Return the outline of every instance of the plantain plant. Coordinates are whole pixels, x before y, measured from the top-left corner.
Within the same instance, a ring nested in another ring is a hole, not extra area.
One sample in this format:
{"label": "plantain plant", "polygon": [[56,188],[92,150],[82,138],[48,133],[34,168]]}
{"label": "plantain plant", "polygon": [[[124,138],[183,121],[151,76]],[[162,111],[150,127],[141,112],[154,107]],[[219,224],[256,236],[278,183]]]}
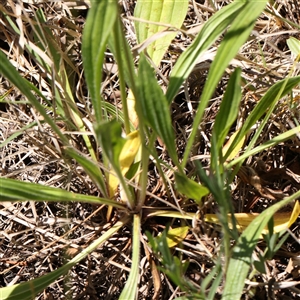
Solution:
{"label": "plantain plant", "polygon": [[[44,201],[65,202],[76,201],[108,206],[107,220],[111,220],[111,210],[116,210],[119,218],[107,231],[58,269],[35,279],[0,289],[1,299],[32,299],[61,276],[66,275],[69,270],[125,226],[132,227],[132,245],[130,273],[119,299],[137,299],[139,282],[141,245],[146,243],[151,251],[160,257],[163,271],[186,293],[186,299],[213,299],[219,286],[224,285],[223,299],[240,299],[251,264],[252,253],[263,231],[276,211],[299,196],[299,192],[268,208],[260,215],[240,234],[236,226],[234,210],[230,200],[230,185],[236,172],[246,158],[291,137],[299,130],[299,126],[258,147],[254,146],[259,134],[255,135],[243,155],[236,157],[247,134],[260,119],[262,128],[269,118],[279,100],[290,92],[300,81],[300,77],[288,76],[285,80],[279,81],[267,91],[250,114],[225,151],[223,145],[237,117],[242,95],[241,90],[241,71],[238,67],[232,72],[215,121],[211,140],[210,169],[208,176],[200,162],[195,161],[196,181],[185,173],[206,108],[225,70],[247,40],[258,18],[268,1],[234,1],[218,11],[206,22],[187,49],[179,57],[171,73],[165,94],[160,86],[155,72],[171,42],[183,23],[188,7],[188,1],[169,1],[166,5],[159,1],[137,1],[135,12],[135,29],[139,47],[131,49],[126,39],[117,1],[105,0],[96,0],[91,2],[82,37],[82,56],[85,79],[92,105],[91,119],[94,128],[88,128],[76,106],[71,87],[70,77],[65,66],[68,59],[59,52],[51,31],[40,25],[47,22],[41,11],[36,15],[35,32],[39,41],[33,49],[29,43],[26,49],[49,73],[55,74],[53,88],[56,101],[46,106],[40,102],[49,103],[44,95],[26,79],[21,76],[1,50],[0,55],[0,73],[27,98],[30,103],[59,138],[61,145],[61,155],[68,160],[72,159],[83,168],[100,192],[101,197],[73,193],[62,189],[0,177],[0,201]],[[211,193],[219,208],[218,218],[223,236],[221,251],[218,257],[212,258],[214,265],[211,273],[202,281],[200,290],[183,276],[187,266],[181,262],[180,258],[172,257],[169,248],[180,243],[188,233],[189,222],[198,216],[170,203],[164,209],[147,207],[149,157],[154,157],[155,163],[166,189],[171,189],[163,171],[165,167],[174,173],[174,181],[170,185],[176,187],[176,192],[193,201],[201,208],[203,198]],[[206,82],[194,117],[192,129],[182,159],[178,156],[170,111],[170,107],[181,87],[195,66],[198,59],[224,34],[209,70]],[[103,63],[108,48],[117,63],[122,109],[111,108],[101,94]],[[147,239],[141,228],[142,220],[155,217],[186,220],[179,230],[169,229],[156,239],[149,232]],[[54,116],[67,124],[69,131],[81,131],[88,156],[84,155],[73,145],[70,137],[62,132],[55,121]],[[158,137],[169,152],[170,162],[166,163],[159,158],[155,144]],[[52,66],[41,56],[38,48],[47,54]],[[96,140],[97,148],[93,147],[92,138]],[[157,282],[154,290],[159,291],[160,287]],[[92,137],[86,134],[88,129],[92,132]],[[153,274],[158,271],[155,265],[152,270]],[[229,226],[228,216],[230,216],[232,226]],[[101,154],[94,150],[100,148]]]}

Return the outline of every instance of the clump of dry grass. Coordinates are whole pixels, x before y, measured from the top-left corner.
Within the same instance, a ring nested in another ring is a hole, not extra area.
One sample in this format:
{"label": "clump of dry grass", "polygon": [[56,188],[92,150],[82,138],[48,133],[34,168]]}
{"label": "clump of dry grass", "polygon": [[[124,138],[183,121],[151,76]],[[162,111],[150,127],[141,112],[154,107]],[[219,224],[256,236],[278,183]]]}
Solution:
{"label": "clump of dry grass", "polygon": [[[96,207],[88,204],[72,203],[67,206],[57,203],[12,203],[2,202],[0,213],[0,232],[2,236],[0,244],[0,284],[4,286],[32,279],[57,268],[112,225],[119,216],[113,214],[110,220],[106,219],[107,207]],[[76,162],[64,156],[59,139],[49,126],[42,122],[39,115],[20,93],[11,86],[4,78],[0,78],[0,142],[1,176],[53,186],[84,194],[100,195],[98,190]],[[29,55],[24,45],[34,42],[34,17],[39,9],[43,11],[48,21],[43,25],[51,30],[62,52],[68,59],[73,93],[76,97],[76,104],[87,124],[93,124],[93,114],[82,72],[80,48],[82,30],[89,4],[85,2],[39,2],[34,4],[29,1],[8,1],[0,5],[0,46],[20,73],[41,91],[50,102],[55,99],[50,73]],[[241,66],[244,80],[243,98],[238,120],[232,129],[233,133],[239,128],[253,107],[270,86],[287,76],[293,63],[285,40],[292,35],[299,38],[300,10],[294,1],[275,1],[258,21],[250,38],[232,62],[230,67]],[[58,281],[44,292],[38,299],[57,299],[63,297],[74,299],[117,299],[125,283],[130,266],[131,239],[129,229],[125,228],[71,271],[67,279]],[[291,229],[292,234],[273,259],[265,262],[265,272],[258,275],[253,282],[248,281],[248,289],[253,291],[255,299],[265,299],[269,297],[280,299],[295,299],[300,297],[300,289],[296,286],[288,286],[289,281],[299,281],[299,230],[297,222]],[[276,192],[290,194],[299,189],[299,137],[290,140],[247,160],[247,165],[260,177],[263,187]],[[184,260],[191,261],[186,276],[198,286],[203,278],[208,275],[213,265],[213,259],[218,252],[221,244],[221,237],[215,227],[198,220],[182,244],[182,249],[176,248]],[[219,40],[204,61],[200,61],[172,105],[172,118],[176,134],[177,151],[181,158],[191,129],[196,106],[212,60],[218,46]],[[210,1],[192,1],[184,24],[185,30],[177,36],[165,56],[159,71],[160,81],[164,89],[179,52],[183,52],[192,41],[194,32],[226,2],[218,3],[219,7],[213,7]],[[229,76],[225,73],[205,114],[201,127],[201,135],[187,169],[192,174],[194,170],[193,159],[200,159],[204,166],[209,166],[212,128]],[[280,103],[257,143],[262,143],[296,125],[299,120],[299,99],[296,95],[291,101],[287,99]],[[242,181],[237,176],[232,185],[231,194],[234,205],[239,212],[264,210],[272,201],[246,180]],[[139,299],[171,299],[181,294],[167,277],[161,274],[162,287],[160,292],[155,290],[146,245],[142,250],[142,271],[140,279]],[[189,212],[198,212],[198,205],[180,198],[170,198],[168,192],[160,179],[154,163],[150,163],[148,180],[149,192],[147,206],[161,206],[162,201],[169,201]],[[106,101],[120,107],[119,84],[114,58],[108,52],[105,60],[107,72],[103,75],[103,92]],[[122,1],[123,20],[130,45],[136,46],[132,19],[134,3]],[[159,217],[149,220],[144,220],[143,229],[160,233],[166,226]],[[88,151],[81,135],[71,132],[73,146],[88,156]],[[48,111],[62,131],[70,133],[70,124],[58,118],[55,112]],[[209,196],[201,212],[215,212],[216,206],[213,197]],[[157,143],[159,158],[166,162],[171,161],[162,144]],[[266,245],[262,241],[256,248],[254,256],[263,253]],[[18,35],[5,16],[9,17],[20,31]],[[173,181],[172,173],[165,169],[167,179]],[[223,290],[219,289],[216,299],[220,297]],[[300,72],[296,67],[293,76]],[[284,173],[278,169],[286,168]],[[250,135],[246,144],[252,139]]]}

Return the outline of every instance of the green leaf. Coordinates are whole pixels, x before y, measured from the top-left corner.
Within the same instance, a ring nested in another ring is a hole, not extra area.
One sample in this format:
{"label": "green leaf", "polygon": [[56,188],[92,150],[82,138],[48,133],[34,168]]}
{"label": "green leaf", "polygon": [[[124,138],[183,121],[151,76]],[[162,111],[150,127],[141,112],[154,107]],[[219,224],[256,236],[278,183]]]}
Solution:
{"label": "green leaf", "polygon": [[131,270],[128,278],[124,288],[119,298],[119,300],[135,300],[138,290],[139,273],[140,251],[140,216],[136,213],[133,218],[133,228],[132,257],[132,261]]}
{"label": "green leaf", "polygon": [[297,39],[293,37],[291,37],[287,40],[287,44],[293,55],[296,57],[300,54],[300,41]]}
{"label": "green leaf", "polygon": [[62,202],[75,201],[89,203],[109,205],[117,208],[126,209],[122,204],[115,201],[103,198],[86,195],[77,194],[64,190],[58,188],[50,187],[35,183],[25,182],[7,178],[0,178],[0,201],[45,201]]}
{"label": "green leaf", "polygon": [[124,225],[128,222],[129,218],[127,217],[115,224],[90,245],[82,251],[72,259],[64,265],[58,269],[48,274],[32,280],[26,282],[3,288],[0,288],[0,294],[2,300],[30,300],[34,299],[37,294],[41,292],[48,286],[53,283],[61,276],[66,274],[69,270],[102,244],[102,243],[106,241]]}
{"label": "green leaf", "polygon": [[134,59],[127,41],[125,36],[123,32],[122,24],[120,19],[117,19],[113,33],[109,37],[108,44],[109,42],[109,47],[112,52],[117,60],[118,68],[120,73],[122,72],[125,78],[127,84],[129,88],[131,88],[135,93],[136,74],[134,63]]}
{"label": "green leaf", "polygon": [[259,257],[261,258],[261,260],[255,261],[253,263],[254,266],[257,271],[261,274],[265,274],[266,272],[264,261],[263,257]]}
{"label": "green leaf", "polygon": [[171,73],[169,84],[166,95],[169,104],[173,99],[176,95],[180,88],[183,82],[186,80],[201,56],[216,40],[231,23],[236,19],[238,14],[243,7],[245,2],[236,1],[224,7],[213,15],[205,24],[191,45],[181,54],[174,67]]}
{"label": "green leaf", "polygon": [[175,135],[173,130],[169,107],[166,99],[164,94],[162,90],[158,84],[154,74],[153,70],[147,61],[145,55],[141,54],[139,65],[138,73],[139,95],[139,99],[136,99],[136,105],[140,105],[145,122],[149,125],[162,140],[166,146],[168,150],[170,156],[175,164],[178,165],[178,160],[176,151],[175,140]]}
{"label": "green leaf", "polygon": [[209,190],[205,187],[188,178],[186,175],[183,175],[179,173],[175,173],[175,177],[176,187],[179,192],[196,201],[196,203],[200,205],[201,203],[201,199],[205,196],[209,194]]}
{"label": "green leaf", "polygon": [[275,212],[289,203],[296,199],[300,196],[300,190],[294,194],[286,199],[279,202],[268,208],[252,221],[239,238],[237,244],[233,247],[232,254],[226,274],[225,288],[222,295],[222,300],[239,300],[241,297],[246,278],[251,264],[252,253],[260,237],[262,232],[267,225],[269,221],[273,216]]}
{"label": "green leaf", "polygon": [[122,138],[122,128],[120,123],[115,120],[107,121],[95,126],[95,131],[97,139],[101,146],[103,152],[108,159],[115,174],[114,174],[119,180],[122,187],[123,188],[127,198],[126,200],[129,206],[129,207],[133,208],[135,206],[135,202],[134,197],[130,190],[125,181],[125,177],[122,173],[119,159],[121,154],[122,149],[126,142],[126,139]]}
{"label": "green leaf", "polygon": [[[175,27],[180,28],[185,18],[188,7],[188,0],[161,0],[163,1],[151,0],[147,1],[143,0],[138,0],[135,8],[134,15],[137,18],[141,19],[142,21],[139,20],[135,21],[135,26],[137,38],[139,43],[143,43],[148,39],[154,38],[155,33],[161,33],[147,48],[148,55],[150,56],[154,63],[154,64],[158,66],[162,59],[171,42],[175,37],[177,33],[168,33],[164,32],[170,27]],[[163,25],[153,24],[156,23],[160,23]]]}
{"label": "green leaf", "polygon": [[95,131],[98,141],[101,146],[103,151],[109,160],[109,161],[114,169],[120,169],[119,158],[123,147],[126,141],[122,136],[122,128],[121,123],[115,120],[105,122],[95,126]]}
{"label": "green leaf", "polygon": [[104,0],[99,1],[91,1],[91,4],[86,21],[82,39],[82,54],[85,77],[95,112],[96,121],[99,123],[102,119],[102,112],[100,92],[102,77],[103,62],[108,39],[108,38],[112,31],[117,15],[117,5],[116,1]]}
{"label": "green leaf", "polygon": [[213,129],[213,133],[216,137],[217,144],[211,146],[216,146],[219,153],[221,153],[221,149],[230,129],[232,125],[235,121],[237,117],[241,98],[241,71],[238,67],[231,76],[226,91],[222,100],[218,114],[217,114]]}
{"label": "green leaf", "polygon": [[216,56],[211,65],[208,76],[194,120],[192,132],[189,138],[184,155],[182,163],[183,168],[186,164],[189,156],[196,136],[198,132],[201,121],[210,98],[213,94],[218,83],[227,66],[238,52],[240,47],[242,46],[249,36],[258,17],[263,10],[268,0],[263,1],[252,1],[242,2],[242,7],[240,7],[241,2],[234,2],[233,4],[237,5],[238,9],[238,13],[225,36],[218,49]]}
{"label": "green leaf", "polygon": [[113,53],[116,60],[118,66],[119,88],[121,97],[122,105],[122,109],[124,116],[124,125],[126,134],[130,134],[130,115],[135,114],[135,111],[130,111],[130,107],[126,89],[126,83],[131,88],[134,95],[136,95],[136,73],[134,65],[134,60],[130,49],[125,36],[124,35],[124,30],[121,19],[119,17],[115,24],[114,29],[109,39],[109,46]]}

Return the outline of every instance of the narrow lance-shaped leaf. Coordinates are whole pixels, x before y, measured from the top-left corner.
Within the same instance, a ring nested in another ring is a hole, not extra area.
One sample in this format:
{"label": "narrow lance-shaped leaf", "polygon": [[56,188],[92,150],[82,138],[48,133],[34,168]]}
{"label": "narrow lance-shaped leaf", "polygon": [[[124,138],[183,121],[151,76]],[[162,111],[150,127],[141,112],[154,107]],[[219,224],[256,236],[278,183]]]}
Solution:
{"label": "narrow lance-shaped leaf", "polygon": [[96,121],[99,123],[102,119],[102,110],[100,92],[103,62],[108,38],[111,33],[115,21],[117,16],[117,5],[115,1],[105,0],[99,1],[91,1],[91,6],[87,17],[82,40],[82,54],[85,76],[95,112]]}
{"label": "narrow lance-shaped leaf", "polygon": [[114,119],[115,120],[104,122],[95,126],[95,131],[98,141],[101,146],[103,151],[107,157],[110,163],[114,169],[120,169],[119,157],[123,147],[126,141],[122,136],[122,128],[120,123]]}
{"label": "narrow lance-shaped leaf", "polygon": [[163,141],[167,148],[170,156],[175,164],[178,165],[178,161],[176,152],[175,141],[175,137],[172,125],[169,106],[165,97],[162,90],[158,84],[154,74],[153,70],[147,61],[145,55],[141,54],[139,65],[138,74],[139,98],[140,99],[136,99],[136,105],[140,105],[142,113],[146,123],[147,123]]}
{"label": "narrow lance-shaped leaf", "polygon": [[241,98],[241,71],[238,67],[231,76],[223,98],[220,107],[218,114],[217,114],[213,129],[212,145],[212,149],[211,153],[215,153],[218,155],[211,155],[211,167],[214,172],[218,167],[222,173],[223,171],[223,156],[224,148],[222,149],[223,144],[228,133],[232,125],[235,121],[237,117],[240,102]]}
{"label": "narrow lance-shaped leaf", "polygon": [[248,157],[262,152],[264,150],[275,146],[289,139],[298,134],[299,134],[300,130],[300,125],[296,127],[291,129],[277,136],[261,145],[258,146],[250,150],[239,156],[232,161],[227,164],[225,167],[230,168],[241,162]]}
{"label": "narrow lance-shaped leaf", "polygon": [[71,147],[67,147],[66,146],[65,151],[68,155],[74,159],[83,167],[85,171],[90,177],[101,192],[105,197],[108,197],[107,189],[106,188],[104,176],[99,167],[95,162],[85,157],[80,153],[78,151]]}
{"label": "narrow lance-shaped leaf", "polygon": [[[110,35],[109,34],[108,45],[114,56],[117,60],[119,72],[123,72],[125,77],[126,83],[130,89],[132,89],[135,93],[136,72],[134,64],[134,59],[130,48],[126,39],[126,37],[123,33],[122,22],[120,19],[117,19],[114,29]],[[119,51],[121,55],[121,60],[118,60],[117,52]]]}
{"label": "narrow lance-shaped leaf", "polygon": [[[205,86],[204,87],[200,102],[194,120],[192,131],[187,144],[182,163],[183,168],[186,164],[189,156],[203,116],[206,107],[218,83],[228,64],[237,53],[239,49],[247,39],[258,17],[264,8],[268,0],[264,0],[262,1],[251,1],[243,2],[243,6],[239,11],[236,19],[232,23],[222,42],[212,63]],[[235,2],[233,3],[240,4],[240,2]]]}
{"label": "narrow lance-shaped leaf", "polygon": [[166,95],[169,104],[173,99],[176,95],[182,84],[187,78],[194,67],[196,65],[199,58],[215,41],[222,33],[232,22],[237,16],[240,10],[243,6],[245,2],[236,2],[236,1],[224,7],[219,11],[217,12],[206,22],[194,41],[180,56],[175,65],[171,73],[170,81],[168,87]]}
{"label": "narrow lance-shaped leaf", "polygon": [[216,137],[217,145],[215,145],[220,153],[221,148],[230,129],[230,128],[235,121],[237,116],[240,102],[241,98],[241,69],[237,68],[231,76],[223,98],[220,107],[218,114],[217,114],[213,129],[213,133]]}
{"label": "narrow lance-shaped leaf", "polygon": [[24,182],[7,178],[0,178],[0,201],[42,201],[65,202],[76,201],[81,202],[99,204],[110,205],[117,208],[125,209],[124,205],[115,201],[103,198],[92,196],[74,193],[64,190],[58,188],[50,187],[39,184],[27,182]]}

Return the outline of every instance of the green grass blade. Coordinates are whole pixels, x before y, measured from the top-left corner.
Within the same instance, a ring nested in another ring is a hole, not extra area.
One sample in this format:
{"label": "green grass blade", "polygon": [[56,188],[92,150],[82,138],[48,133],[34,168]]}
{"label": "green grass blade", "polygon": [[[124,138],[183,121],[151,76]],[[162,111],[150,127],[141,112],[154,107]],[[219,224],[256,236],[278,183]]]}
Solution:
{"label": "green grass blade", "polygon": [[[135,8],[134,15],[137,19],[138,18],[144,21],[135,21],[135,26],[137,38],[139,43],[142,43],[149,38],[150,38],[155,34],[171,27],[175,27],[180,28],[186,15],[188,7],[188,0],[168,0],[162,1],[152,0],[146,1],[142,0],[138,0]],[[153,61],[155,65],[159,65],[163,57],[171,42],[176,37],[176,33],[163,34],[147,47],[147,52]],[[152,23],[151,22],[160,23],[166,25],[160,25]],[[166,26],[167,23],[170,26]],[[150,21],[150,23],[146,22]]]}
{"label": "green grass blade", "polygon": [[[126,81],[130,82],[131,86],[136,85],[132,81],[135,76],[134,63],[133,58],[129,49],[127,42],[124,37],[122,24],[119,18],[114,27],[113,33],[110,40],[111,41],[110,46],[113,46],[114,51],[114,55],[116,59],[118,67],[119,86],[121,97],[122,105],[122,109],[124,116],[124,121],[125,133],[128,135],[130,132],[130,123],[129,110],[127,100]],[[127,58],[125,61],[124,59],[125,54]],[[135,88],[132,90],[135,91]]]}
{"label": "green grass blade", "polygon": [[140,216],[136,213],[133,218],[133,230],[132,234],[133,238],[132,247],[132,261],[131,270],[128,278],[124,288],[119,298],[119,300],[135,300],[136,298],[137,293],[138,289],[139,273],[140,251]]}
{"label": "green grass blade", "polygon": [[57,188],[45,186],[36,183],[24,182],[12,179],[6,178],[0,178],[0,201],[25,201],[29,200],[38,201],[66,202],[71,201],[75,201],[89,203],[109,205],[121,209],[126,209],[123,205],[115,201],[103,198],[86,195],[77,194],[64,190]]}
{"label": "green grass blade", "polygon": [[86,81],[87,83],[95,112],[96,121],[99,123],[102,119],[102,111],[100,91],[102,79],[102,73],[104,56],[107,45],[108,38],[113,28],[117,15],[117,5],[116,1],[105,0],[91,1],[92,6],[89,11],[83,34],[82,43],[82,55]]}
{"label": "green grass blade", "polygon": [[232,22],[237,16],[239,12],[244,5],[243,2],[236,1],[224,7],[219,11],[212,16],[205,24],[200,32],[197,37],[189,48],[180,56],[173,69],[171,75],[169,84],[166,95],[169,104],[173,99],[176,95],[185,79],[187,78],[194,67],[197,63],[198,58],[210,47],[223,32]]}
{"label": "green grass blade", "polygon": [[241,98],[242,95],[241,90],[241,69],[237,68],[231,76],[223,98],[220,107],[218,114],[217,114],[213,129],[213,133],[217,139],[217,143],[216,147],[218,152],[221,152],[222,147],[225,140],[232,125],[235,121],[237,117]]}
{"label": "green grass blade", "polygon": [[217,155],[211,155],[211,167],[214,173],[218,168],[222,174],[223,171],[223,155],[222,150],[223,144],[227,135],[232,125],[235,121],[237,117],[241,98],[242,95],[241,90],[241,71],[238,67],[232,75],[229,81],[223,98],[213,127],[211,153],[215,153]]}
{"label": "green grass blade", "polygon": [[103,234],[89,246],[82,251],[72,259],[63,266],[56,270],[48,274],[32,280],[22,283],[0,289],[0,295],[2,300],[30,300],[34,299],[37,294],[41,292],[48,286],[53,283],[61,276],[65,275],[69,270],[97,248],[104,242],[106,241],[123,226],[128,222],[129,218],[127,217],[119,221]]}
{"label": "green grass blade", "polygon": [[135,88],[137,79],[136,74],[134,63],[134,59],[132,54],[125,36],[124,37],[123,30],[121,20],[117,18],[117,23],[114,31],[109,37],[108,43],[110,49],[114,55],[117,61],[119,72],[124,73],[125,79],[128,86],[135,93],[137,89]]}
{"label": "green grass blade", "polygon": [[238,240],[237,244],[233,247],[232,257],[230,260],[227,272],[226,280],[225,284],[225,288],[222,295],[222,300],[239,300],[241,297],[246,278],[250,268],[251,263],[252,253],[258,241],[262,231],[265,228],[275,212],[300,196],[300,190],[294,194],[286,199],[279,202],[268,208],[264,211],[256,218],[252,221],[250,225],[247,227]]}
{"label": "green grass blade", "polygon": [[214,279],[212,280],[212,284],[210,288],[210,289],[208,296],[204,299],[207,300],[214,300],[215,298],[215,296],[219,288],[221,282],[223,278],[223,274],[221,269],[221,265],[214,266],[217,273],[216,272]]}
{"label": "green grass blade", "polygon": [[179,166],[178,161],[176,150],[175,141],[175,135],[173,130],[169,107],[168,103],[162,90],[158,84],[154,74],[153,70],[147,61],[145,55],[141,54],[139,65],[138,74],[139,82],[139,99],[136,100],[141,102],[139,104],[142,109],[143,117],[145,121],[155,132],[158,136],[162,139],[166,146],[170,156],[175,164],[175,165]]}
{"label": "green grass blade", "polygon": [[[138,200],[136,204],[139,208],[142,206],[145,200],[147,186],[148,174],[148,166],[149,154],[145,146],[146,140],[145,126],[142,113],[141,106],[135,99],[139,99],[137,83],[138,83],[137,73],[135,69],[134,64],[133,56],[127,42],[126,38],[123,33],[120,18],[115,25],[115,29],[109,40],[109,46],[111,50],[114,54],[118,62],[118,66],[120,78],[124,77],[124,79],[128,86],[131,90],[134,96],[135,102],[135,110],[138,117],[138,121],[140,130],[139,131],[142,143],[141,158],[141,171],[139,182],[140,189],[137,194],[137,198]],[[124,92],[125,88],[120,86],[122,103],[122,107],[124,118],[125,130],[127,134],[129,133],[128,122],[128,118],[131,114],[130,108],[128,108],[128,99]]]}
{"label": "green grass blade", "polygon": [[112,166],[116,169],[120,169],[119,158],[123,147],[126,141],[122,136],[122,130],[121,123],[114,119],[115,120],[103,122],[102,124],[95,126],[95,130],[96,136],[101,147],[103,151],[107,157]]}
{"label": "green grass blade", "polygon": [[[192,132],[188,141],[182,163],[183,168],[186,164],[189,156],[196,136],[198,132],[199,125],[201,122],[203,115],[211,96],[212,96],[219,81],[227,66],[232,59],[237,54],[239,49],[247,39],[250,34],[255,22],[264,8],[268,0],[263,1],[250,1],[244,2],[242,8],[240,9],[236,18],[231,25],[222,42],[212,63],[208,76],[194,120]],[[241,2],[233,2],[237,4]]]}

